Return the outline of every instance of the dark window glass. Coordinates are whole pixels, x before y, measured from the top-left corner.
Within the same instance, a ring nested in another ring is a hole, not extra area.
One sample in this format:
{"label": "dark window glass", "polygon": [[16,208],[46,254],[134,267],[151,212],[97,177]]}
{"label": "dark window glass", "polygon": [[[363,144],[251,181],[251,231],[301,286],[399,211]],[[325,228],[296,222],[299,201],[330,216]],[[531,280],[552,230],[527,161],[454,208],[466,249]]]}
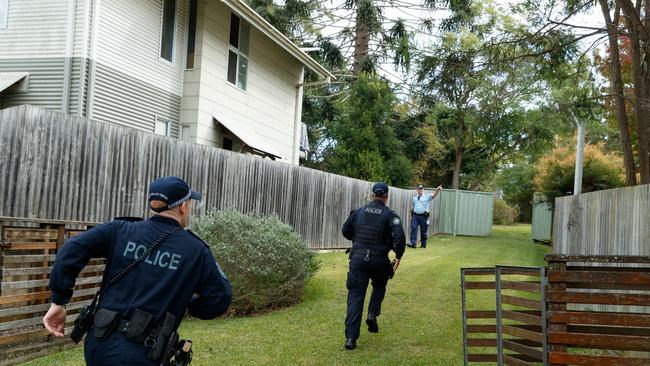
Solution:
{"label": "dark window glass", "polygon": [[174,35],[175,22],[176,2],[175,0],[163,0],[163,18],[162,25],[161,48],[161,57],[171,62],[173,57]]}
{"label": "dark window glass", "polygon": [[234,84],[236,83],[237,67],[237,55],[234,51],[229,51],[228,68],[228,72],[227,79],[230,83]]}
{"label": "dark window glass", "polygon": [[190,69],[194,68],[194,64],[195,44],[196,40],[197,4],[197,0],[190,0],[189,22],[187,51],[186,64],[186,68]]}
{"label": "dark window glass", "polygon": [[233,47],[238,48],[239,42],[239,27],[240,21],[239,17],[233,14],[231,14],[230,33],[230,43]]}
{"label": "dark window glass", "polygon": [[223,149],[227,150],[231,150],[232,152],[233,146],[233,142],[230,138],[224,137],[223,140]]}

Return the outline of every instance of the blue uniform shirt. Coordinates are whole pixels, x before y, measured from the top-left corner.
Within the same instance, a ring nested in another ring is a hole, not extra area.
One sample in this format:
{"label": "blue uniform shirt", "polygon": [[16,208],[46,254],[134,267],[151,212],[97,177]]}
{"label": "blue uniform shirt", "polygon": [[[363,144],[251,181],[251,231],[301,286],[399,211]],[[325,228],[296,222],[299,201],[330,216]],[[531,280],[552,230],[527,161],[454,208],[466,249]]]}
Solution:
{"label": "blue uniform shirt", "polygon": [[[154,314],[156,321],[160,321],[167,311],[176,316],[178,326],[187,308],[190,315],[202,319],[210,319],[222,314],[226,311],[232,300],[232,290],[228,280],[219,267],[207,245],[190,231],[179,230],[163,241],[159,247],[125,276],[109,287],[102,295],[98,306],[119,312],[125,318],[130,317],[135,309],[141,309]],[[110,265],[105,277],[112,278],[137,256],[143,255],[148,247],[162,234],[180,226],[176,220],[161,216],[154,216],[146,220],[137,222],[117,220],[97,226],[67,241],[58,252],[50,277],[49,287],[52,291],[51,301],[57,304],[67,304],[71,298],[76,277],[91,258],[109,258]]]}
{"label": "blue uniform shirt", "polygon": [[430,202],[433,198],[431,194],[424,194],[420,196],[415,196],[412,201],[413,201],[413,211],[417,214],[423,214],[430,211],[428,207]]}

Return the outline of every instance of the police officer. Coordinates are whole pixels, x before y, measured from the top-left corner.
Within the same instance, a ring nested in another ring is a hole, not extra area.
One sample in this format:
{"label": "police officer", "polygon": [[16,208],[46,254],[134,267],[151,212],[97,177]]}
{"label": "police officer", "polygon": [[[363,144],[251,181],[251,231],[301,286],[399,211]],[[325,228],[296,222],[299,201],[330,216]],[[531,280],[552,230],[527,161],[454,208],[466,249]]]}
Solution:
{"label": "police officer", "polygon": [[416,195],[412,200],[413,205],[411,211],[411,224],[410,243],[408,246],[412,248],[416,248],[418,225],[420,228],[421,248],[426,248],[429,211],[429,204],[438,194],[442,190],[442,186],[438,186],[433,193],[425,195],[422,185],[416,185]]}
{"label": "police officer", "polygon": [[[191,200],[200,200],[201,194],[192,191],[184,181],[176,177],[163,177],[151,182],[148,198],[153,214],[149,219],[136,221],[119,219],[95,227],[67,241],[58,253],[50,277],[51,305],[43,320],[46,329],[55,336],[63,337],[66,312],[66,305],[71,299],[77,276],[91,258],[106,258],[108,264],[103,279],[114,277],[135,259],[144,255],[149,247],[166,232],[165,237],[157,248],[119,280],[107,287],[99,300],[94,325],[86,335],[84,352],[87,365],[159,365],[161,361],[153,361],[149,356],[161,329],[161,322],[173,319],[173,331],[179,326],[186,309],[190,315],[202,319],[212,319],[226,312],[232,300],[232,290],[228,280],[217,264],[207,245],[189,230],[181,230],[189,224]],[[96,319],[100,313],[105,314],[101,320]],[[112,320],[110,314],[117,314]]]}
{"label": "police officer", "polygon": [[[343,225],[342,230],[343,235],[352,242],[348,275],[346,284],[348,291],[346,325],[346,337],[345,348],[349,350],[356,348],[356,341],[359,337],[364,301],[369,280],[371,280],[373,288],[368,307],[368,315],[366,321],[369,333],[378,333],[377,318],[380,314],[381,306],[386,290],[387,281],[397,269],[405,249],[405,236],[400,217],[386,206],[388,198],[388,186],[382,182],[378,182],[373,187],[372,202],[352,212]],[[393,265],[389,262],[388,254],[391,249],[396,253],[396,259]]]}

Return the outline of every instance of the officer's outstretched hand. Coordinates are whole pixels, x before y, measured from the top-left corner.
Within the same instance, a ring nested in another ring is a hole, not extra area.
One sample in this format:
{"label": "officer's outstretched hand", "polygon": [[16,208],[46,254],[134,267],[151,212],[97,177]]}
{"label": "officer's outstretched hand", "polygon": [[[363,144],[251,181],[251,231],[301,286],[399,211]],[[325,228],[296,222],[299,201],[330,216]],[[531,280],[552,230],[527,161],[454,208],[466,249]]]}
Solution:
{"label": "officer's outstretched hand", "polygon": [[66,310],[64,306],[52,303],[48,311],[43,319],[43,323],[48,332],[53,335],[57,337],[64,337],[64,330],[66,314]]}

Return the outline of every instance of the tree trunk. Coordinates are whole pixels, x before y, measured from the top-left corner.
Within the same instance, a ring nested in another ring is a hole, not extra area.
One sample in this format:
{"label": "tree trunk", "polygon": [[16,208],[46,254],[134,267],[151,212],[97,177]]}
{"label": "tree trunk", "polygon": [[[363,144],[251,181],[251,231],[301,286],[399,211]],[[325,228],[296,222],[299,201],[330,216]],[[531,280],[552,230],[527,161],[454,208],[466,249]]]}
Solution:
{"label": "tree trunk", "polygon": [[355,33],[355,43],[354,60],[353,67],[352,71],[353,75],[358,75],[361,70],[365,60],[367,58],[369,50],[369,40],[370,36],[369,27],[365,24],[363,24],[363,19],[360,14],[357,6],[356,26]]}
{"label": "tree trunk", "polygon": [[459,189],[459,178],[463,157],[463,149],[461,141],[457,140],[456,142],[455,159],[453,170],[452,189]]}
{"label": "tree trunk", "polygon": [[[644,72],[642,65],[642,59],[641,42],[639,38],[639,32],[629,23],[630,40],[632,47],[632,59],[634,86],[634,109],[636,120],[636,128],[638,143],[639,168],[641,180],[641,184],[646,184],[650,183],[650,164],[648,152],[647,124],[650,111],[647,105],[649,99],[648,88],[647,72]],[[628,15],[627,19],[631,18]]]}
{"label": "tree trunk", "polygon": [[610,16],[607,0],[599,0],[601,7],[607,26],[610,49],[610,61],[611,73],[610,75],[615,102],[615,109],[618,128],[622,146],[627,187],[636,185],[636,168],[633,153],[624,95],[622,80],[619,49],[618,44],[618,18],[619,8],[616,9],[614,23]]}

